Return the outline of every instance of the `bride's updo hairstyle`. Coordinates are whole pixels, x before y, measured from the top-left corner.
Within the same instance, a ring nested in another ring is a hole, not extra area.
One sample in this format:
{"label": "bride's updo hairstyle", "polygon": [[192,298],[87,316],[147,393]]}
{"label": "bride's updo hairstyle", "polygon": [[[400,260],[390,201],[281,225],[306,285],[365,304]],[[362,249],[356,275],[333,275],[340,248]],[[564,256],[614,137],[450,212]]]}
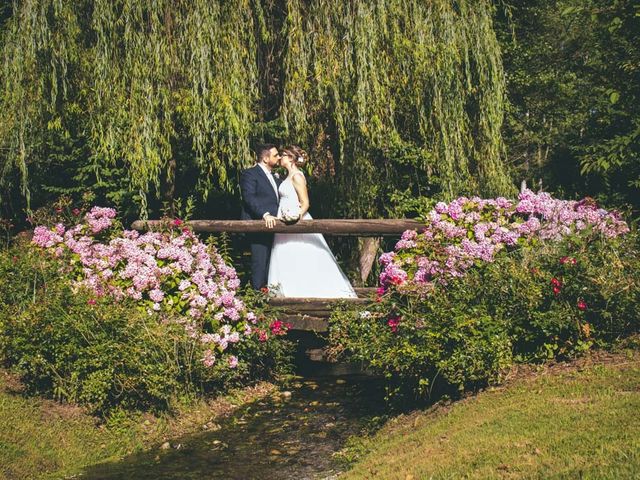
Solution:
{"label": "bride's updo hairstyle", "polygon": [[292,157],[294,160],[295,165],[299,168],[303,167],[307,164],[308,160],[308,156],[307,152],[298,146],[294,145],[291,145],[283,148],[282,153],[286,154]]}

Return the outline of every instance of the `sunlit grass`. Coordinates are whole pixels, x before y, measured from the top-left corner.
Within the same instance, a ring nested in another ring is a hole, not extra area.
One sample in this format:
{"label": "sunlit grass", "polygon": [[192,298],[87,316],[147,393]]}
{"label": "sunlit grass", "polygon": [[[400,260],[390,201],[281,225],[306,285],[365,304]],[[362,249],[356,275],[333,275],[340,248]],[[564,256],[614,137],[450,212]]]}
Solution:
{"label": "sunlit grass", "polygon": [[391,423],[358,447],[366,452],[344,479],[382,479],[525,478],[637,478],[640,469],[640,355],[630,354],[611,362],[570,369],[519,380],[509,387],[491,390],[439,410],[411,415]]}

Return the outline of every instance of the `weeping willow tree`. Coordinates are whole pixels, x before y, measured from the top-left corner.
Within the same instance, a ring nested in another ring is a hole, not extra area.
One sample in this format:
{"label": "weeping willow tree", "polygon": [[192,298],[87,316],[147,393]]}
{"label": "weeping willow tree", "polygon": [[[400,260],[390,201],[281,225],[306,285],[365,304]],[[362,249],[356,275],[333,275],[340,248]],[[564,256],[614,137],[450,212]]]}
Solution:
{"label": "weeping willow tree", "polygon": [[312,151],[316,167],[332,185],[342,215],[379,216],[384,202],[384,187],[406,162],[396,152],[409,145],[414,152],[411,175],[437,178],[443,198],[462,193],[496,194],[510,191],[500,134],[504,102],[504,83],[500,52],[492,27],[490,0],[357,0],[343,3],[329,0],[231,0],[220,2],[197,0],[16,0],[2,33],[3,59],[1,74],[3,89],[0,100],[0,179],[5,185],[18,182],[26,199],[33,188],[29,173],[47,168],[52,138],[81,137],[89,165],[98,177],[113,165],[123,165],[130,188],[138,193],[143,213],[148,195],[173,197],[177,170],[188,171],[204,200],[210,189],[233,191],[236,187],[235,172],[253,161],[249,143],[264,136],[270,125],[279,125],[278,142],[297,142]]}
{"label": "weeping willow tree", "polygon": [[368,204],[374,203],[376,191],[369,188],[370,183],[383,183],[394,175],[393,157],[378,165],[373,162],[372,149],[383,149],[393,144],[410,142],[424,147],[423,162],[415,172],[429,168],[429,159],[436,159],[433,167],[440,178],[445,199],[461,193],[479,193],[490,195],[508,192],[513,188],[505,169],[501,131],[505,95],[500,50],[492,28],[491,5],[487,1],[411,0],[379,0],[346,2],[290,0],[287,4],[286,39],[287,43],[286,70],[282,116],[286,127],[294,138],[299,137],[311,142],[321,125],[333,125],[342,192],[363,200],[355,209],[366,216]]}
{"label": "weeping willow tree", "polygon": [[200,189],[205,198],[212,185],[228,189],[233,185],[226,172],[229,167],[245,165],[250,161],[249,136],[255,117],[254,106],[258,93],[256,47],[252,28],[244,29],[237,26],[253,25],[253,12],[248,1],[211,2],[203,0],[176,1],[172,0],[99,0],[83,2],[60,0],[25,0],[14,2],[14,10],[3,40],[4,49],[2,115],[0,122],[0,134],[6,150],[2,157],[2,179],[8,178],[12,167],[21,172],[23,193],[29,193],[28,165],[40,168],[46,163],[44,137],[50,128],[67,128],[69,106],[79,110],[86,129],[80,133],[85,136],[98,177],[101,169],[120,161],[125,165],[132,189],[139,191],[144,212],[148,193],[163,186],[171,191],[176,168],[176,146],[180,137],[188,139],[198,171]]}

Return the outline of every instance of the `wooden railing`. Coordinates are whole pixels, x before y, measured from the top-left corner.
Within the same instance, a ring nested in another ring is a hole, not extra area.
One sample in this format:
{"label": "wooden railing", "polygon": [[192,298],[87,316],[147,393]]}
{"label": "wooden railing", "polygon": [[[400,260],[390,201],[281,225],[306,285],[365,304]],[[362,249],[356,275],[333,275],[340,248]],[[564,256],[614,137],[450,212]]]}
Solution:
{"label": "wooden railing", "polygon": [[[405,219],[317,219],[312,220],[302,220],[294,224],[286,224],[280,221],[273,229],[268,229],[263,220],[192,220],[185,223],[196,232],[217,233],[225,232],[230,233],[320,233],[326,235],[339,235],[363,237],[392,236],[399,235],[406,230],[422,228],[424,224],[415,220]],[[154,220],[139,220],[132,223],[132,228],[138,230],[152,230],[160,227],[162,221]]]}

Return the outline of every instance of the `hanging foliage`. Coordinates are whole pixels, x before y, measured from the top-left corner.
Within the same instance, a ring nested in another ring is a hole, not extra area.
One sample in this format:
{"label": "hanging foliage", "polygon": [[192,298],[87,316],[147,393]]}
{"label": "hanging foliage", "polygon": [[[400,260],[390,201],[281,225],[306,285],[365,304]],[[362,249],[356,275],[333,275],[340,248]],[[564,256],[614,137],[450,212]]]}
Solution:
{"label": "hanging foliage", "polygon": [[[174,146],[178,137],[187,136],[191,142],[204,197],[212,185],[230,188],[227,167],[244,165],[250,161],[249,136],[254,116],[253,105],[257,97],[257,76],[252,28],[242,29],[237,26],[253,24],[252,12],[248,1],[214,2],[196,0],[187,2],[134,0],[77,2],[58,0],[25,0],[14,3],[14,14],[4,37],[5,52],[2,76],[4,85],[0,131],[8,153],[3,156],[3,179],[14,165],[21,171],[24,191],[28,193],[28,165],[46,163],[37,146],[51,119],[64,112],[57,102],[62,92],[61,103],[77,101],[87,125],[86,135],[93,154],[90,161],[97,162],[96,169],[120,161],[124,162],[133,188],[140,191],[142,201],[153,186],[158,188],[164,175],[170,185],[176,168]],[[67,86],[73,82],[73,97],[68,97]]]}
{"label": "hanging foliage", "polygon": [[492,27],[490,0],[355,0],[347,3],[328,0],[232,0],[218,3],[204,0],[16,0],[3,32],[0,110],[0,182],[12,183],[18,171],[24,196],[31,190],[29,171],[47,169],[53,138],[70,137],[87,148],[87,164],[92,166],[99,181],[102,172],[121,164],[132,191],[138,192],[141,211],[147,212],[147,195],[174,197],[177,170],[195,179],[203,202],[210,189],[234,191],[236,171],[252,162],[250,141],[263,137],[268,125],[282,125],[278,140],[299,143],[312,151],[316,167],[339,200],[332,214],[371,216],[382,214],[393,189],[420,192],[420,185],[434,184],[445,199],[461,193],[500,194],[510,190],[500,134],[504,101],[504,81],[499,48]]}
{"label": "hanging foliage", "polygon": [[492,4],[486,1],[456,1],[384,0],[345,2],[288,0],[285,40],[287,44],[285,88],[281,114],[292,138],[303,138],[309,144],[322,123],[335,136],[342,192],[363,200],[360,205],[349,204],[359,215],[376,214],[367,209],[378,195],[371,185],[380,185],[393,176],[393,158],[383,158],[383,164],[376,164],[371,151],[409,143],[426,147],[415,173],[424,176],[431,158],[445,198],[461,193],[478,192],[488,195],[507,193],[512,187],[503,162],[503,146],[500,132],[505,98],[500,49],[492,28]]}

